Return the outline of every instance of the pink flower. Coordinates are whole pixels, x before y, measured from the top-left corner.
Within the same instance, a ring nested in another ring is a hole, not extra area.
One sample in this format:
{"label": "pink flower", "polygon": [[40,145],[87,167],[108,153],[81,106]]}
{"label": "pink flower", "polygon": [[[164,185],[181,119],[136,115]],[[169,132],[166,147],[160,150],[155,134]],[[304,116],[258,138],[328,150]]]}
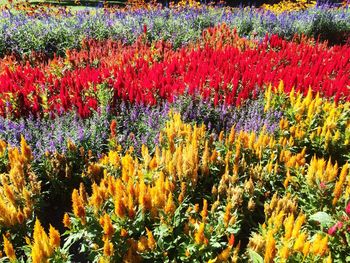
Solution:
{"label": "pink flower", "polygon": [[337,229],[336,225],[333,225],[330,229],[329,227],[328,233],[329,235],[333,236]]}
{"label": "pink flower", "polygon": [[348,214],[346,215],[350,215],[350,202],[349,202],[346,207],[345,212]]}
{"label": "pink flower", "polygon": [[320,182],[320,185],[319,185],[321,189],[325,189],[326,188],[326,184],[324,182]]}
{"label": "pink flower", "polygon": [[339,221],[335,224],[330,228],[329,227],[328,234],[332,236],[333,236],[337,230],[341,229],[343,225],[343,223]]}
{"label": "pink flower", "polygon": [[342,228],[343,227],[343,223],[339,221],[336,223],[338,230]]}

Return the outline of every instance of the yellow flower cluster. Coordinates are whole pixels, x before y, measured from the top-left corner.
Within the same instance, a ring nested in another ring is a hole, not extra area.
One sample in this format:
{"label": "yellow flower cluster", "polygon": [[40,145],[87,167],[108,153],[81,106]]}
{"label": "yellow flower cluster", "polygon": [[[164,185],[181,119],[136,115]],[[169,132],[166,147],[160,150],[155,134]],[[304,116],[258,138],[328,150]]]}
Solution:
{"label": "yellow flower cluster", "polygon": [[[314,97],[310,88],[306,97],[299,93],[295,93],[293,89],[290,93],[289,98],[290,105],[292,109],[296,123],[289,127],[290,137],[293,137],[298,140],[305,140],[306,137],[312,140],[320,141],[324,146],[325,151],[329,148],[330,143],[336,143],[345,146],[349,145],[350,139],[350,122],[348,118],[348,113],[350,109],[350,102],[338,103],[322,99],[318,93]],[[344,127],[345,133],[340,132],[340,127]]]}
{"label": "yellow flower cluster", "polygon": [[[148,149],[144,145],[142,148],[142,158],[141,162],[132,156],[132,148],[124,156],[118,151],[111,151],[96,164],[90,164],[90,167],[105,167],[104,175],[99,184],[94,183],[92,187],[92,194],[87,203],[83,195],[78,190],[74,190],[72,197],[74,214],[80,218],[85,222],[85,205],[90,205],[97,213],[107,199],[112,198],[114,203],[115,210],[115,214],[121,218],[127,217],[133,218],[138,208],[142,208],[143,212],[149,211],[153,216],[157,216],[158,210],[161,209],[168,213],[173,213],[176,207],[174,203],[173,191],[177,180],[183,182],[183,191],[186,191],[186,183],[195,185],[198,179],[198,173],[199,169],[208,170],[209,153],[203,155],[202,162],[199,156],[200,147],[204,142],[205,127],[193,127],[188,124],[184,124],[178,114],[174,114],[172,120],[168,123],[161,136],[169,147],[157,148],[153,157],[150,156]],[[208,146],[206,142],[206,151],[208,151]]]}
{"label": "yellow flower cluster", "polygon": [[[49,234],[46,233],[39,220],[37,219],[35,223],[33,237],[32,242],[27,236],[25,239],[31,250],[31,262],[38,263],[49,262],[49,258],[54,254],[55,250],[60,248],[60,244],[61,240],[59,232],[55,228],[50,225]],[[7,237],[3,234],[4,249],[6,256],[9,258],[11,262],[16,262],[16,256],[15,251],[12,244]]]}
{"label": "yellow flower cluster", "polygon": [[35,196],[40,193],[40,184],[35,175],[30,169],[30,162],[32,158],[31,150],[22,136],[20,149],[8,146],[3,142],[0,143],[0,156],[7,150],[8,152],[9,168],[8,172],[1,174],[0,185],[0,228],[4,226],[9,227],[19,224],[23,224],[32,214],[35,203]]}
{"label": "yellow flower cluster", "polygon": [[338,167],[337,162],[334,166],[329,158],[328,162],[322,158],[318,158],[315,156],[311,159],[306,176],[307,182],[310,186],[313,186],[320,182],[327,183],[334,181],[338,173]]}
{"label": "yellow flower cluster", "polygon": [[46,233],[39,220],[36,220],[34,228],[33,241],[27,240],[31,248],[31,254],[32,262],[35,263],[49,262],[49,259],[60,246],[61,241],[59,232],[54,228],[50,224],[49,235]]}
{"label": "yellow flower cluster", "polygon": [[307,9],[312,7],[316,5],[316,1],[312,0],[313,1],[305,0],[300,0],[292,1],[288,0],[284,0],[280,2],[272,5],[268,4],[265,4],[261,7],[264,9],[272,12],[276,14],[280,14],[284,12],[298,11]]}
{"label": "yellow flower cluster", "polygon": [[[72,194],[73,212],[75,217],[80,219],[81,224],[86,225],[88,213],[93,213],[94,217],[99,218],[99,222],[103,230],[103,238],[104,245],[103,254],[99,262],[107,262],[114,253],[112,240],[116,232],[120,231],[119,236],[127,241],[128,249],[124,257],[125,262],[136,262],[140,259],[138,254],[153,250],[157,247],[156,242],[151,231],[146,227],[146,235],[140,236],[138,240],[127,236],[129,231],[113,226],[112,218],[122,222],[135,219],[138,212],[149,215],[151,220],[165,222],[171,219],[179,205],[183,202],[190,188],[196,186],[201,176],[208,177],[210,165],[218,161],[219,155],[213,148],[213,138],[207,138],[205,126],[198,126],[184,123],[179,114],[171,113],[171,117],[164,128],[160,133],[160,146],[156,148],[154,154],[150,154],[147,146],[142,146],[140,159],[134,156],[132,147],[124,155],[118,145],[115,150],[111,150],[96,163],[90,163],[88,167],[99,167],[90,170],[89,178],[97,178],[93,171],[104,174],[98,183],[93,182],[91,195],[87,195],[84,186],[74,190]],[[200,211],[198,203],[188,211],[189,215],[186,221],[185,233],[192,238],[194,244],[207,246],[209,241],[205,233],[208,215],[208,201],[203,199],[203,206]],[[222,216],[226,227],[232,227],[236,220],[235,216],[231,214],[231,204],[227,204],[226,211]],[[222,258],[228,257],[231,253],[231,248],[222,251],[222,255],[217,258],[218,262],[223,262]],[[71,228],[71,221],[67,213],[64,217],[64,223],[66,227]],[[242,134],[237,141],[249,139]],[[112,205],[112,210],[106,210],[106,204]],[[233,128],[231,138],[234,132]]]}
{"label": "yellow flower cluster", "polygon": [[330,259],[330,255],[328,245],[328,235],[318,233],[312,236],[303,226],[306,222],[306,218],[305,214],[301,213],[295,218],[297,211],[296,201],[291,199],[290,195],[287,195],[282,198],[277,198],[277,195],[274,195],[270,203],[265,205],[266,224],[263,225],[263,230],[261,235],[256,233],[251,236],[248,247],[256,252],[264,255],[264,262],[274,262],[277,258],[279,262],[285,262],[292,257],[302,259],[308,258],[308,260],[315,261],[323,259],[328,260]]}
{"label": "yellow flower cluster", "polygon": [[[286,96],[282,81],[276,89],[270,86],[265,93],[265,112],[278,105],[286,111],[279,124],[280,129],[273,134],[269,134],[265,128],[258,132],[236,131],[235,126],[226,134],[222,131],[216,140],[206,131],[206,127],[184,123],[179,114],[171,113],[170,119],[160,132],[159,143],[152,154],[146,146],[142,146],[141,158],[135,157],[133,147],[123,153],[120,146],[113,148],[96,162],[89,162],[86,174],[93,181],[91,194],[87,194],[83,186],[73,191],[72,196],[74,216],[80,219],[81,227],[85,227],[91,216],[98,220],[103,231],[103,236],[99,246],[103,243],[103,253],[99,262],[107,262],[117,254],[122,256],[126,262],[139,262],[141,253],[147,253],[158,248],[152,233],[148,228],[137,238],[129,236],[128,224],[137,218],[140,214],[152,222],[168,223],[190,192],[206,180],[211,180],[211,188],[212,199],[204,200],[200,210],[200,204],[191,204],[185,214],[183,232],[195,246],[209,248],[210,238],[215,231],[211,223],[213,213],[224,231],[235,226],[241,219],[238,214],[243,211],[248,216],[263,205],[261,200],[267,200],[264,206],[266,220],[261,232],[252,234],[248,247],[262,256],[265,262],[284,262],[290,259],[312,262],[320,261],[332,262],[327,235],[320,231],[311,231],[305,226],[310,215],[305,211],[298,208],[296,194],[301,188],[312,191],[326,183],[330,195],[325,197],[324,204],[344,203],[350,194],[349,166],[344,160],[332,156],[335,146],[346,149],[350,139],[348,113],[350,109],[350,103],[346,102],[338,104],[321,98],[319,94],[313,94],[311,89],[304,95],[292,91]],[[221,262],[236,256],[229,246],[221,251],[211,262]],[[118,236],[127,244],[127,253],[116,253],[117,248],[114,241]],[[70,229],[73,221],[65,214],[64,225]],[[187,250],[184,256],[190,259],[192,251]],[[317,154],[321,150],[327,153],[322,158]],[[285,195],[280,197],[274,192],[285,191]],[[117,226],[119,222],[123,222],[123,227]]]}
{"label": "yellow flower cluster", "polygon": [[196,7],[200,7],[201,5],[199,1],[193,0],[181,0],[175,4],[176,3],[172,2],[170,4],[170,8],[174,8],[178,7],[176,8],[193,7],[191,8]]}

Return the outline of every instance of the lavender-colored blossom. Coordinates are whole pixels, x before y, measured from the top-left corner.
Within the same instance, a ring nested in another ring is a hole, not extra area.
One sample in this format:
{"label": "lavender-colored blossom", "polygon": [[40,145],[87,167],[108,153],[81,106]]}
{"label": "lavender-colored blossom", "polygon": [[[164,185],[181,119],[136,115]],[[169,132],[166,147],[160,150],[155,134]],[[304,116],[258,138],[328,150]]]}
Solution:
{"label": "lavender-colored blossom", "polygon": [[214,132],[218,134],[221,131],[228,132],[233,125],[237,131],[243,130],[246,131],[253,131],[257,132],[261,131],[264,126],[268,133],[273,133],[278,127],[279,122],[283,113],[277,110],[272,110],[265,112],[263,101],[261,98],[253,100],[247,100],[242,106],[238,107],[227,105],[223,105],[215,107],[209,102],[199,99],[191,99],[184,97],[175,100],[174,106],[181,114],[184,121],[189,122],[204,123],[210,132]]}
{"label": "lavender-colored blossom", "polygon": [[0,116],[0,139],[7,141],[10,145],[19,146],[21,136],[22,134],[32,149],[35,159],[39,158],[44,155],[46,151],[53,152],[57,151],[64,153],[67,149],[67,143],[69,139],[78,146],[83,146],[87,149],[89,149],[96,153],[101,151],[105,148],[108,137],[107,129],[108,131],[108,114],[99,114],[96,112],[88,119],[81,119],[75,112],[72,112],[57,116],[53,119],[45,119],[35,118],[32,116],[17,120],[10,120]]}
{"label": "lavender-colored blossom", "polygon": [[250,8],[238,8],[232,9],[216,7],[185,8],[180,11],[166,8],[161,8],[150,10],[116,11],[112,13],[102,9],[86,9],[74,13],[66,12],[59,15],[47,12],[42,12],[32,16],[19,12],[13,13],[8,10],[0,12],[0,55],[14,52],[22,55],[32,51],[41,51],[49,53],[57,52],[63,54],[67,48],[76,48],[80,47],[82,39],[87,38],[103,39],[110,38],[128,43],[134,42],[143,32],[143,25],[147,25],[148,31],[147,35],[150,41],[162,39],[172,42],[175,47],[183,45],[200,37],[203,29],[223,23],[237,28],[240,35],[248,37],[253,33],[262,38],[266,34],[278,34],[283,37],[290,38],[297,33],[316,37],[321,29],[328,25],[333,33],[350,32],[350,10],[346,8],[332,8],[322,5],[302,11],[288,12],[278,15],[260,9]]}

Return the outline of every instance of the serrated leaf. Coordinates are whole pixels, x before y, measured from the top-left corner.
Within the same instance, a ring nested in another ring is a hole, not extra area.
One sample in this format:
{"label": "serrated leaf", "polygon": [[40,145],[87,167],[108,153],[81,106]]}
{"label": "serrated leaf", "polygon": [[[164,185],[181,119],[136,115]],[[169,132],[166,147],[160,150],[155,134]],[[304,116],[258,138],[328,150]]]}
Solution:
{"label": "serrated leaf", "polygon": [[334,224],[334,220],[333,219],[330,215],[325,212],[321,212],[321,211],[310,216],[310,219],[314,221],[319,222],[322,226],[326,226],[326,227]]}
{"label": "serrated leaf", "polygon": [[264,261],[261,255],[260,255],[256,252],[250,249],[248,249],[248,252],[249,256],[253,263],[264,263]]}

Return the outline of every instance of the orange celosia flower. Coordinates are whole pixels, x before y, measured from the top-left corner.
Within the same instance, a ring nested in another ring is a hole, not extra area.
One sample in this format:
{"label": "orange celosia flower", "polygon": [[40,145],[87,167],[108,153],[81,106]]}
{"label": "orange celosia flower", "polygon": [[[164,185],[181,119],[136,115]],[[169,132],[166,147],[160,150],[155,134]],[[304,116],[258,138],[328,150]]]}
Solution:
{"label": "orange celosia flower", "polygon": [[113,244],[108,240],[110,239],[106,239],[104,243],[103,252],[105,256],[109,257],[113,255],[114,253],[114,248]]}
{"label": "orange celosia flower", "polygon": [[48,236],[45,232],[39,220],[36,220],[34,228],[33,238],[33,242],[31,254],[32,260],[33,263],[38,263],[45,262],[53,253],[55,248],[51,246],[49,237]]}
{"label": "orange celosia flower", "polygon": [[113,119],[110,125],[110,130],[111,138],[112,138],[116,137],[116,133],[117,123],[115,119]]}
{"label": "orange celosia flower", "polygon": [[228,242],[229,246],[233,246],[235,241],[235,238],[234,234],[231,234],[230,238]]}
{"label": "orange celosia flower", "polygon": [[231,251],[231,247],[229,246],[220,253],[217,258],[218,262],[226,262],[228,259],[230,255]]}
{"label": "orange celosia flower", "polygon": [[71,227],[71,221],[69,216],[66,212],[64,215],[63,221],[64,227],[69,228]]}
{"label": "orange celosia flower", "polygon": [[120,234],[121,237],[127,237],[128,235],[128,233],[126,229],[122,228]]}
{"label": "orange celosia flower", "polygon": [[206,199],[203,199],[203,208],[201,212],[201,215],[204,222],[208,214],[208,204]]}
{"label": "orange celosia flower", "polygon": [[108,239],[111,239],[114,233],[114,228],[112,224],[112,222],[110,217],[107,213],[105,214],[100,219],[100,223],[103,228],[104,234]]}
{"label": "orange celosia flower", "polygon": [[75,216],[76,216],[81,219],[83,226],[86,222],[86,214],[83,200],[79,193],[77,189],[74,189],[72,193],[73,212]]}
{"label": "orange celosia flower", "polygon": [[143,236],[142,235],[137,243],[137,248],[138,252],[142,252],[141,253],[147,250],[148,248],[148,241],[147,237]]}
{"label": "orange celosia flower", "polygon": [[148,240],[148,244],[147,242],[149,249],[153,250],[154,248],[155,250],[156,244],[156,242],[151,231],[146,227],[146,229]]}
{"label": "orange celosia flower", "polygon": [[224,217],[223,219],[226,226],[227,226],[231,218],[231,210],[232,206],[231,202],[229,202],[226,207]]}

